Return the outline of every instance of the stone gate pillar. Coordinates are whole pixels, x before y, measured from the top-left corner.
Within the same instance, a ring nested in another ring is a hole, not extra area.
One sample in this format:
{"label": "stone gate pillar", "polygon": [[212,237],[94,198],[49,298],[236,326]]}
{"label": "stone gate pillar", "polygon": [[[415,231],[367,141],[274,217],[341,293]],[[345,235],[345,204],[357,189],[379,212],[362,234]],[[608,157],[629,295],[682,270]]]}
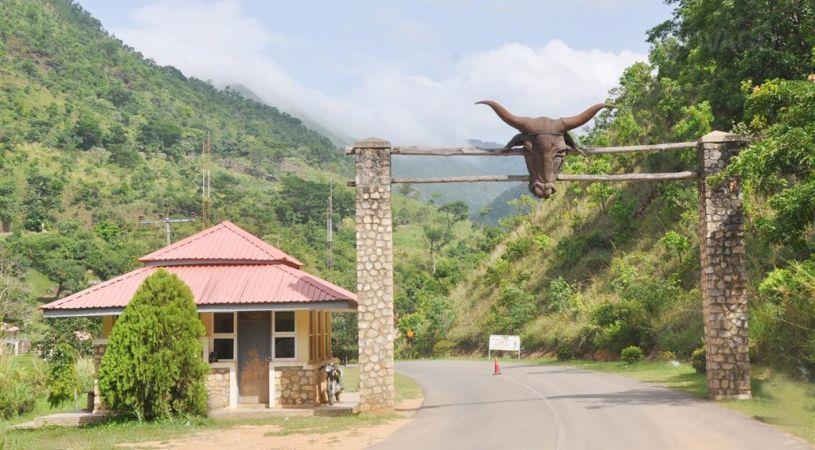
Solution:
{"label": "stone gate pillar", "polygon": [[354,144],[353,148],[356,164],[356,218],[358,319],[358,329],[360,380],[360,411],[385,411],[393,409],[395,399],[394,376],[393,271],[391,191],[391,146],[389,142],[373,137]]}
{"label": "stone gate pillar", "polygon": [[748,399],[751,395],[749,372],[750,368],[748,349],[748,318],[746,286],[744,231],[744,217],[740,179],[712,177],[724,169],[745,144],[745,140],[737,135],[715,131],[699,139],[697,149],[699,172],[701,275],[709,395],[711,399]]}

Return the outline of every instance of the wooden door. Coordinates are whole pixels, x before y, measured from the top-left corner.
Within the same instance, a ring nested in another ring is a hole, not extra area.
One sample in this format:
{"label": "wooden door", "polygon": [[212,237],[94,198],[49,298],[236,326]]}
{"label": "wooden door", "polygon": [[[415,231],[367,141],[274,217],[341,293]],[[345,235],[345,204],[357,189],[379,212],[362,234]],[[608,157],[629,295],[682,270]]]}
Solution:
{"label": "wooden door", "polygon": [[271,329],[271,312],[238,312],[238,370],[240,403],[269,403],[269,372]]}

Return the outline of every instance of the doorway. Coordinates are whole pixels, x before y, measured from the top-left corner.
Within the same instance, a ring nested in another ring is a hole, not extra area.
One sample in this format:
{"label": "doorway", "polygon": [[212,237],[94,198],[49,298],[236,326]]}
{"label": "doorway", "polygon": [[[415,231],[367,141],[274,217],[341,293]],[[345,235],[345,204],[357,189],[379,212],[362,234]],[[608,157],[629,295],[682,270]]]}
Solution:
{"label": "doorway", "polygon": [[243,404],[264,404],[269,402],[269,365],[271,358],[270,348],[271,336],[271,312],[238,312],[238,370],[239,402]]}

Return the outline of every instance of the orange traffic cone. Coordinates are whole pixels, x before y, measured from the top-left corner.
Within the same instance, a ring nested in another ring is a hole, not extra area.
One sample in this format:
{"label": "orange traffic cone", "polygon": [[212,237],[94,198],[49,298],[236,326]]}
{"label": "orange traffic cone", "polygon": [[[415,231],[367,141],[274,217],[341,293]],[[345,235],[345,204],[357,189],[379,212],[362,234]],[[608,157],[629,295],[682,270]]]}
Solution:
{"label": "orange traffic cone", "polygon": [[494,359],[494,371],[493,375],[500,375],[502,374],[501,369],[496,356]]}

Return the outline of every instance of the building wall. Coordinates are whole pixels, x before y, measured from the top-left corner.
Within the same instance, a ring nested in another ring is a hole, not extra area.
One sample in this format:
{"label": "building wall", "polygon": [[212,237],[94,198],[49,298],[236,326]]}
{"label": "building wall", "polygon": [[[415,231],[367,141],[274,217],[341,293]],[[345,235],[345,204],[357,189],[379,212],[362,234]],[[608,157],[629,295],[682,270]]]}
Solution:
{"label": "building wall", "polygon": [[307,366],[293,366],[289,367],[275,367],[274,373],[275,393],[275,407],[299,407],[316,406],[325,402],[324,393],[325,374],[319,367]]}
{"label": "building wall", "polygon": [[211,411],[213,409],[226,408],[230,406],[231,384],[230,368],[221,367],[212,368],[211,372],[207,375],[205,383],[208,397],[208,407]]}
{"label": "building wall", "polygon": [[[315,406],[325,402],[324,394],[325,388],[325,375],[321,368],[329,356],[315,360],[310,360],[309,338],[310,328],[309,310],[297,310],[295,316],[296,360],[272,362],[270,368],[270,385],[274,391],[273,395],[274,401],[273,407],[300,407]],[[212,409],[237,407],[239,392],[237,370],[237,362],[221,361],[211,363],[211,372],[206,376],[205,383],[208,395],[208,407]],[[104,316],[103,321],[102,338],[94,343],[94,358],[97,369],[107,345],[107,340],[114,325],[115,321],[113,316]],[[212,346],[214,313],[201,313],[200,317],[207,333],[202,340],[202,356],[206,361]],[[330,336],[330,326],[327,330]]]}

